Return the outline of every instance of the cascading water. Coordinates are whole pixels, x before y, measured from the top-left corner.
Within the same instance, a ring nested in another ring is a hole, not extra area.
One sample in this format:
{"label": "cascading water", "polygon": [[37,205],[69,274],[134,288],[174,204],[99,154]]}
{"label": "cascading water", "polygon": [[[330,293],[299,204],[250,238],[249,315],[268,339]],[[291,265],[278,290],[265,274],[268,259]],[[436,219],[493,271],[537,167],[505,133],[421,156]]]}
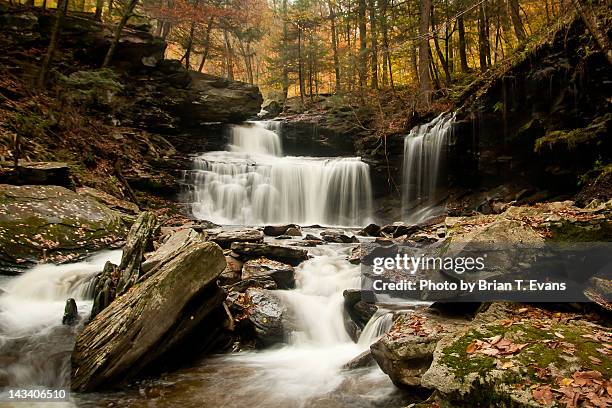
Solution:
{"label": "cascading water", "polygon": [[439,209],[437,205],[440,197],[439,191],[443,184],[444,166],[449,139],[455,114],[443,113],[427,124],[417,126],[404,138],[403,183],[403,191],[402,204],[404,217],[411,222],[418,222],[437,213]]}
{"label": "cascading water", "polygon": [[60,265],[47,264],[36,266],[20,276],[4,280],[0,285],[4,292],[0,292],[0,358],[3,363],[0,369],[0,380],[4,378],[7,386],[18,387],[65,387],[69,378],[69,364],[74,338],[74,332],[72,327],[62,325],[62,317],[66,300],[71,297],[76,300],[80,317],[85,317],[90,313],[92,304],[89,293],[91,278],[103,269],[104,263],[108,260],[118,264],[121,256],[121,250],[101,252],[84,262]]}
{"label": "cascading water", "polygon": [[282,156],[281,138],[278,133],[279,127],[272,124],[277,122],[254,122],[232,127],[228,151],[205,153],[195,158],[193,170],[186,174],[187,183],[192,185],[191,197],[193,214],[197,217],[222,224],[239,224],[292,223],[353,226],[367,224],[372,212],[372,191],[368,165],[356,157],[336,158],[323,158]]}

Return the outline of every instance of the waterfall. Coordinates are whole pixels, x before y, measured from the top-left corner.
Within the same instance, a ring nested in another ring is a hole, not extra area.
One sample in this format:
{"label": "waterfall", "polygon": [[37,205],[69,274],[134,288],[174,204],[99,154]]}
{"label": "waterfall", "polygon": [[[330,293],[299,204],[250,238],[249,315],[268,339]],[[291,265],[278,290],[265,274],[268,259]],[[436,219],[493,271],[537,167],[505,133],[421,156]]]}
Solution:
{"label": "waterfall", "polygon": [[388,310],[379,307],[375,314],[372,316],[364,328],[358,340],[359,345],[368,347],[389,330],[393,323],[393,313]]}
{"label": "waterfall", "polygon": [[439,197],[439,189],[443,186],[444,167],[447,148],[455,114],[443,113],[430,122],[413,128],[405,138],[404,143],[403,180],[403,194],[402,201],[403,213],[406,219],[411,222],[418,222],[437,213],[439,209],[437,201]]}
{"label": "waterfall", "polygon": [[278,132],[280,128],[272,122],[253,122],[232,127],[230,143],[227,151],[203,153],[194,159],[193,168],[186,176],[187,182],[193,187],[190,195],[192,212],[198,218],[224,224],[244,224],[289,223],[355,226],[366,224],[372,212],[372,193],[369,166],[357,157],[323,158],[282,156],[282,143]]}

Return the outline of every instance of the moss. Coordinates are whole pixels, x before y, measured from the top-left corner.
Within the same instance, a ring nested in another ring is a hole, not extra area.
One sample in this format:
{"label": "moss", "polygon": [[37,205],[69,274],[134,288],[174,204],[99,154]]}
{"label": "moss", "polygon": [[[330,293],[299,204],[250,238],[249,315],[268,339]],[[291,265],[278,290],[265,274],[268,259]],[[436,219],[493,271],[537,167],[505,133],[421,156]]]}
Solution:
{"label": "moss", "polygon": [[578,146],[589,143],[599,144],[601,139],[607,137],[610,125],[612,121],[612,112],[597,118],[586,127],[569,130],[558,130],[549,132],[544,136],[536,140],[534,148],[535,152],[540,152],[547,148],[552,149],[558,147],[562,147],[568,150],[575,150]]}
{"label": "moss", "polygon": [[552,233],[551,241],[558,242],[604,242],[609,241],[612,237],[612,222],[609,220],[602,220],[596,223],[592,222],[564,222],[557,225],[549,226]]}

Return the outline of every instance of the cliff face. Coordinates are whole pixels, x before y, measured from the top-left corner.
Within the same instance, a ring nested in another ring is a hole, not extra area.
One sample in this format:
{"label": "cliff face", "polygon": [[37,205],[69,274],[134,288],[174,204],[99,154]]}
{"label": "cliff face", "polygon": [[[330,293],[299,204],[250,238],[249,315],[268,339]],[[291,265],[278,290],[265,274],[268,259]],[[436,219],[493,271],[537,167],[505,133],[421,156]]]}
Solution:
{"label": "cliff face", "polygon": [[453,148],[455,162],[452,167],[455,184],[459,186],[489,186],[504,183],[526,181],[539,188],[555,194],[575,194],[584,182],[606,173],[605,165],[611,161],[612,145],[608,136],[612,122],[612,112],[609,99],[612,70],[604,55],[599,49],[580,18],[573,16],[562,22],[547,37],[535,44],[530,44],[506,66],[481,78],[460,99]]}
{"label": "cliff face", "polygon": [[131,26],[124,29],[110,70],[98,70],[111,42],[113,28],[94,20],[91,14],[69,13],[64,22],[57,51],[53,59],[48,88],[39,94],[31,91],[48,43],[55,16],[54,11],[0,5],[0,92],[4,98],[0,98],[0,157],[8,161],[14,154],[13,140],[16,133],[21,135],[21,158],[34,161],[49,160],[68,162],[77,185],[82,184],[93,185],[119,196],[127,196],[130,188],[110,178],[124,179],[136,190],[140,189],[170,198],[176,195],[180,170],[190,165],[186,154],[224,145],[224,133],[219,130],[222,124],[240,122],[257,115],[263,99],[257,86],[187,70],[177,61],[164,59],[165,41],[150,34],[148,26]]}

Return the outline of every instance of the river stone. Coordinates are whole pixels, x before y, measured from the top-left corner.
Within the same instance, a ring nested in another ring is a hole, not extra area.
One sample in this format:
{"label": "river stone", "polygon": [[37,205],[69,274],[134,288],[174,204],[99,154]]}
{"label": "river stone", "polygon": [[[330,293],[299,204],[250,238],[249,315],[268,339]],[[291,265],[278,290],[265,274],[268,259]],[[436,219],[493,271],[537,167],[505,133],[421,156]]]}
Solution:
{"label": "river stone", "polygon": [[[208,242],[196,242],[186,248],[172,260],[164,264],[154,275],[133,287],[130,291],[119,297],[90,322],[78,336],[72,357],[71,388],[80,391],[91,391],[133,378],[169,352],[178,348],[209,315],[221,305],[225,296],[216,284],[216,279],[225,267],[225,259],[218,245]],[[214,327],[207,327],[205,331],[198,331],[203,343],[207,333],[214,332]]]}
{"label": "river stone", "polygon": [[361,353],[357,356],[348,362],[341,367],[346,370],[351,370],[359,368],[367,367],[372,366],[376,364],[373,358],[372,353],[370,349],[368,349]]}
{"label": "river stone", "polygon": [[79,317],[78,310],[76,302],[73,298],[69,298],[66,302],[64,313],[61,324],[71,326],[78,322]]}
{"label": "river stone", "polygon": [[294,268],[290,265],[275,261],[263,258],[248,261],[243,265],[242,272],[242,279],[250,279],[269,278],[275,281],[279,289],[291,289],[295,287]]}
{"label": "river stone", "polygon": [[248,260],[262,257],[286,263],[290,265],[295,266],[308,259],[308,253],[306,250],[284,246],[276,245],[239,242],[235,242],[231,244],[231,251]]}
{"label": "river stone", "polygon": [[437,344],[443,336],[464,326],[469,322],[462,319],[449,319],[440,317],[430,313],[416,311],[412,313],[402,313],[395,317],[393,325],[390,330],[370,347],[374,359],[396,386],[413,387],[421,387],[421,377],[430,367],[433,357],[433,353]]}
{"label": "river stone", "polygon": [[269,345],[284,341],[284,326],[283,321],[286,313],[286,309],[278,299],[274,296],[272,292],[264,289],[254,288],[248,288],[245,293],[250,306],[247,312],[248,318],[253,325],[257,336],[257,341],[263,345]]}
{"label": "river stone", "polygon": [[381,228],[381,227],[375,224],[372,223],[367,226],[358,232],[358,235],[363,236],[377,237],[380,236]]}
{"label": "river stone", "polygon": [[299,226],[295,224],[289,224],[285,225],[273,225],[265,226],[263,230],[264,235],[275,237],[283,235],[288,235],[290,234],[286,234],[287,230],[291,228],[294,228],[299,230]]}
{"label": "river stone", "polygon": [[81,196],[72,191],[60,186],[22,186],[0,185],[0,273],[14,274],[41,261],[60,263],[78,260],[92,252],[114,246],[126,236],[127,229],[118,213],[90,198]]}
{"label": "river stone", "polygon": [[349,237],[349,236],[339,231],[329,230],[331,231],[324,231],[320,234],[324,241],[332,243],[357,243],[360,241],[354,235]]}
{"label": "river stone", "polygon": [[142,213],[136,220],[130,229],[123,251],[121,262],[119,266],[119,279],[117,285],[117,292],[120,294],[128,290],[144,274],[141,269],[144,253],[153,249],[153,240],[159,229],[155,215],[151,212],[147,211]]}
{"label": "river stone", "polygon": [[220,246],[225,249],[230,247],[233,242],[263,243],[263,235],[261,231],[254,229],[244,229],[242,230],[235,230],[223,231],[213,236],[209,237],[210,240],[216,243]]}
{"label": "river stone", "polygon": [[220,286],[231,285],[239,281],[240,281],[242,272],[243,262],[231,256],[227,255],[225,256],[226,262],[226,267],[219,277],[219,282]]}

